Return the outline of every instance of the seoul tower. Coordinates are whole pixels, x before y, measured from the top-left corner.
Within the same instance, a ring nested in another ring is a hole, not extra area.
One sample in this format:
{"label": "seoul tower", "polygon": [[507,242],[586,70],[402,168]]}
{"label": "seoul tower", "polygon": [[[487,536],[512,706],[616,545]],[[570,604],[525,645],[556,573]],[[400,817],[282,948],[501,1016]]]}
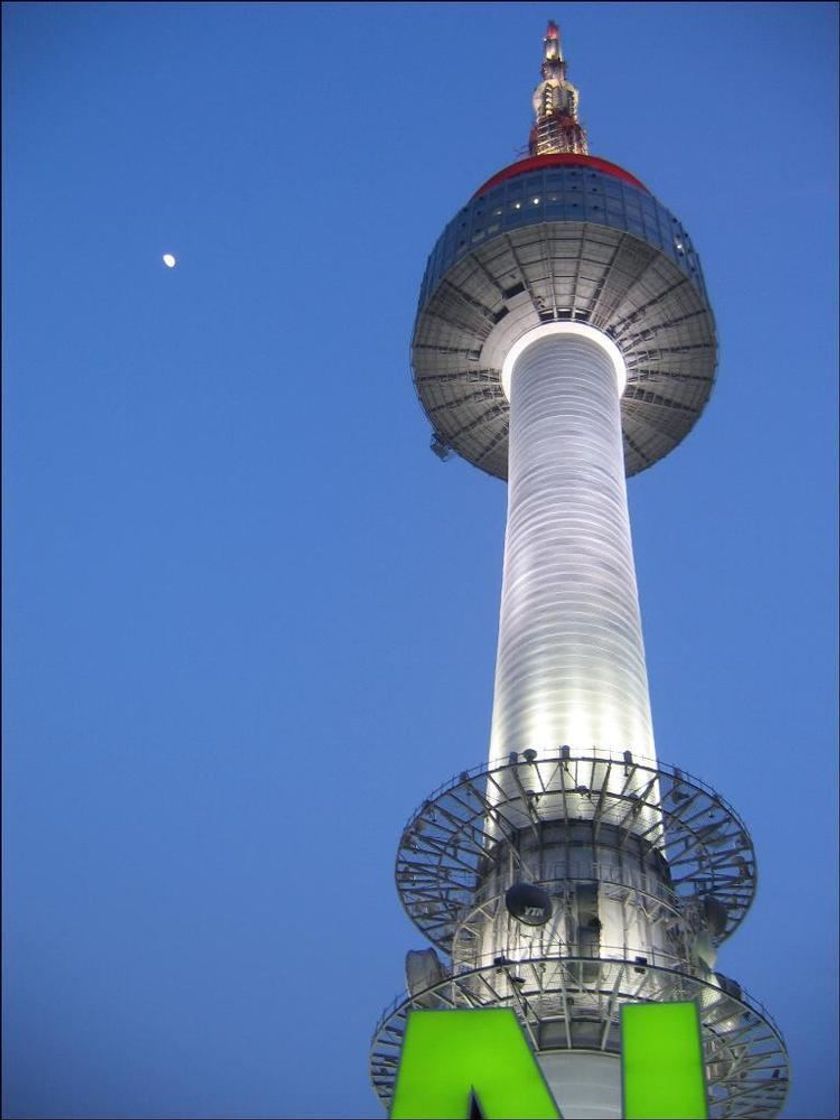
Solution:
{"label": "seoul tower", "polygon": [[386,1109],[391,1100],[407,1014],[413,1008],[513,1008],[564,1118],[621,1117],[620,1007],[627,1002],[694,1001],[699,1011],[711,1117],[776,1117],[783,1105],[789,1077],[782,1035],[765,1009],[717,967],[718,947],[742,922],[757,888],[754,851],[747,828],[732,807],[706,783],[656,756],[627,502],[626,479],[661,459],[692,430],[712,390],[716,365],[715,327],[698,255],[684,226],[637,177],[613,163],[590,154],[556,24],[547,24],[528,156],[496,173],[460,208],[431,251],[422,282],[412,344],[413,383],[433,429],[432,448],[441,459],[456,454],[508,485],[501,603],[488,760],[439,787],[413,814],[400,839],[395,880],[405,911],[433,947],[408,952],[406,993],[385,1012],[374,1034],[370,1059],[372,1083]]}

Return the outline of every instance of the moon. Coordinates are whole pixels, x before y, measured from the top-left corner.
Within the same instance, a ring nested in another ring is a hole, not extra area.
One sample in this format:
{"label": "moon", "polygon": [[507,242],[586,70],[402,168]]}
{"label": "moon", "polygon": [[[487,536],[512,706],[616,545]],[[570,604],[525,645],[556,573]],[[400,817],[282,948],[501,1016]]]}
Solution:
{"label": "moon", "polygon": [[175,256],[170,253],[165,253],[162,257],[163,263],[170,269],[174,268],[177,262]]}

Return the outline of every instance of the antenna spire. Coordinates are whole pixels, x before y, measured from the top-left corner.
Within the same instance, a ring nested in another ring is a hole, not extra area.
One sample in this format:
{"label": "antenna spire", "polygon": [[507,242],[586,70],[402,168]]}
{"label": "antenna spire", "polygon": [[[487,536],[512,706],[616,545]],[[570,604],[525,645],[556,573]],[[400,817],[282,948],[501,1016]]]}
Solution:
{"label": "antenna spire", "polygon": [[549,20],[543,42],[542,79],[534,90],[533,105],[536,119],[529,138],[529,150],[531,155],[562,153],[588,154],[586,133],[578,119],[579,91],[566,77],[566,64],[563,54],[558,25]]}

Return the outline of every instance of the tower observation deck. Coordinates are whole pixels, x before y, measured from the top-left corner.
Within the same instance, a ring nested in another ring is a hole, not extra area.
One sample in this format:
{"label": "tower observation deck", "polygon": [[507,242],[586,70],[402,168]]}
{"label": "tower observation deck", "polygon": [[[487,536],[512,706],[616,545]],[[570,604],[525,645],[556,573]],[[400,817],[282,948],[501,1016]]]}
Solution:
{"label": "tower observation deck", "polygon": [[[626,494],[626,479],[664,456],[692,430],[712,390],[716,365],[716,331],[697,253],[684,226],[633,174],[589,152],[557,27],[550,22],[543,43],[542,77],[534,92],[530,155],[490,177],[446,226],[428,258],[411,345],[415,388],[433,429],[432,448],[441,458],[456,454],[507,483],[508,507],[489,760],[444,785],[422,803],[403,831],[397,858],[396,883],[407,914],[435,948],[407,955],[408,991],[387,1010],[374,1033],[370,1060],[373,1085],[386,1108],[390,1102],[407,1012],[412,1008],[511,1007],[518,1016],[565,1118],[621,1116],[619,1012],[622,1002],[694,1000],[699,1009],[712,1117],[775,1117],[783,1105],[789,1075],[784,1041],[768,1013],[717,967],[717,947],[741,923],[756,890],[755,858],[748,830],[732,808],[704,782],[656,758]],[[524,920],[516,900],[527,895],[543,912],[539,925]]]}

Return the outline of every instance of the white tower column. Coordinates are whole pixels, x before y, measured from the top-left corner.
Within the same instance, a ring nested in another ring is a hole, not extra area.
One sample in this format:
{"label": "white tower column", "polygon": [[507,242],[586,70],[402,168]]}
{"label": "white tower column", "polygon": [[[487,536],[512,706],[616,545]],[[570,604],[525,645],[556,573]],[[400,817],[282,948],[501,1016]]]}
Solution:
{"label": "white tower column", "polygon": [[619,404],[624,385],[624,364],[617,346],[601,332],[580,323],[554,323],[535,328],[515,344],[505,362],[502,378],[510,403],[508,508],[490,752],[491,761],[528,748],[552,752],[565,743],[576,749],[631,750],[636,758],[654,759],[655,751],[628,512]]}

